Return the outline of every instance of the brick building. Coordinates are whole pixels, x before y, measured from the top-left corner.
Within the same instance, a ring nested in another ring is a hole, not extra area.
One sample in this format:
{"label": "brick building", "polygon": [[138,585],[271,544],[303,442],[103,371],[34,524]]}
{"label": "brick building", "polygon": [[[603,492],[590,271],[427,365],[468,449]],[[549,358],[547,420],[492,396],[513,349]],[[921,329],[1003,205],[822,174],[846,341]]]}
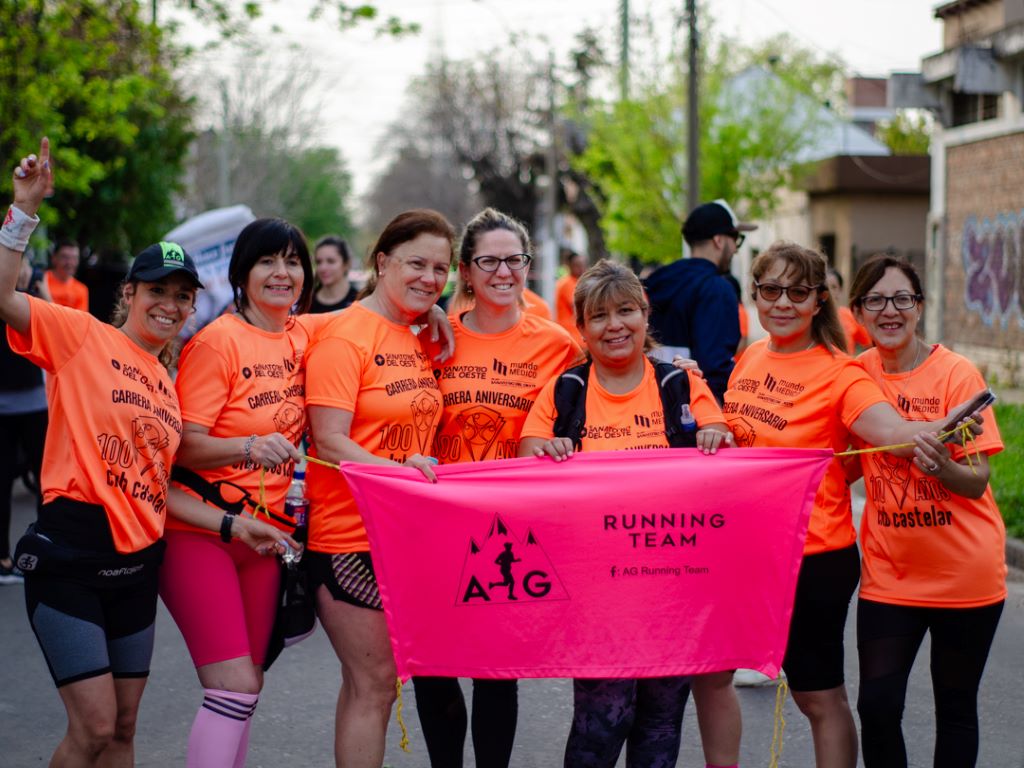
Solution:
{"label": "brick building", "polygon": [[931,148],[932,180],[927,246],[927,325],[930,338],[940,340],[975,360],[992,377],[1019,383],[1024,354],[1024,113],[1024,0],[956,0],[936,7],[935,14],[944,24],[944,50],[923,60],[921,74],[893,76],[893,106],[928,107],[938,118]]}

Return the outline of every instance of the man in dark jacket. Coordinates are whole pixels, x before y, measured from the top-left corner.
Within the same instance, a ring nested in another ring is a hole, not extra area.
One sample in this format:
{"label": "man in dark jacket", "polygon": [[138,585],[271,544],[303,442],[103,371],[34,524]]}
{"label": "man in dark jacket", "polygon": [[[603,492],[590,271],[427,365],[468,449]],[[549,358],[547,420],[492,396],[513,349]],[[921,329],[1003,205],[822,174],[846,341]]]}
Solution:
{"label": "man in dark jacket", "polygon": [[655,354],[669,361],[677,354],[696,360],[718,402],[722,401],[734,363],[733,357],[740,339],[737,295],[734,288],[724,276],[729,270],[732,258],[742,243],[746,232],[756,229],[756,225],[740,222],[724,199],[699,205],[689,214],[681,231],[691,253],[691,258],[680,259],[653,272],[644,283],[651,306],[651,330],[656,340],[664,346]]}

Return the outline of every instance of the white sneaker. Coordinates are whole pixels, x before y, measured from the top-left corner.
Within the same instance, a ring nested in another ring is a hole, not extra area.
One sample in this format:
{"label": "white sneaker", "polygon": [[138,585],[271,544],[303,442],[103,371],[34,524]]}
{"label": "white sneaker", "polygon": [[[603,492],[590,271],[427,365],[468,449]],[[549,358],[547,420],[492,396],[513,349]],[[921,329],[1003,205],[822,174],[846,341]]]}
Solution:
{"label": "white sneaker", "polygon": [[733,684],[737,687],[761,687],[775,684],[777,680],[785,678],[785,674],[780,669],[779,676],[777,679],[773,679],[755,670],[749,669],[739,669],[734,672]]}

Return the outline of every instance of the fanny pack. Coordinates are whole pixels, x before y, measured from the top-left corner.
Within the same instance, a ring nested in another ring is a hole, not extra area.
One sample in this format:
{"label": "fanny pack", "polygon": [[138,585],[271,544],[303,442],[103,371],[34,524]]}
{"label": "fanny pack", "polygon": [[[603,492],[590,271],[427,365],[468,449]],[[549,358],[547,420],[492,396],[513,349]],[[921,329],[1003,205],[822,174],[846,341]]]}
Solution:
{"label": "fanny pack", "polygon": [[[155,578],[164,556],[165,543],[160,540],[137,552],[121,553],[112,548],[88,549],[67,543],[73,528],[84,520],[93,520],[91,527],[102,526],[104,530],[90,530],[88,537],[75,537],[75,542],[84,540],[99,546],[110,537],[110,529],[102,507],[66,499],[61,499],[42,507],[38,521],[31,524],[14,549],[14,563],[28,575],[41,575],[75,580],[99,588],[127,587]],[[62,525],[61,515],[67,515],[75,519],[71,526]]]}

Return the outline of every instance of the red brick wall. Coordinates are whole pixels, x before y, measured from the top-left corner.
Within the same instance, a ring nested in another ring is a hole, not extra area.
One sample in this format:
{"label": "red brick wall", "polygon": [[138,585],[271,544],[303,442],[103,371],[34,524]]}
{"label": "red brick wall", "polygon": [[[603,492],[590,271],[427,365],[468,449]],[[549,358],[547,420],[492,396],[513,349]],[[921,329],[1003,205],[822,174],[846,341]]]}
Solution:
{"label": "red brick wall", "polygon": [[948,219],[945,272],[944,338],[949,341],[995,348],[1024,350],[1024,136],[1024,132],[947,148],[946,205]]}

